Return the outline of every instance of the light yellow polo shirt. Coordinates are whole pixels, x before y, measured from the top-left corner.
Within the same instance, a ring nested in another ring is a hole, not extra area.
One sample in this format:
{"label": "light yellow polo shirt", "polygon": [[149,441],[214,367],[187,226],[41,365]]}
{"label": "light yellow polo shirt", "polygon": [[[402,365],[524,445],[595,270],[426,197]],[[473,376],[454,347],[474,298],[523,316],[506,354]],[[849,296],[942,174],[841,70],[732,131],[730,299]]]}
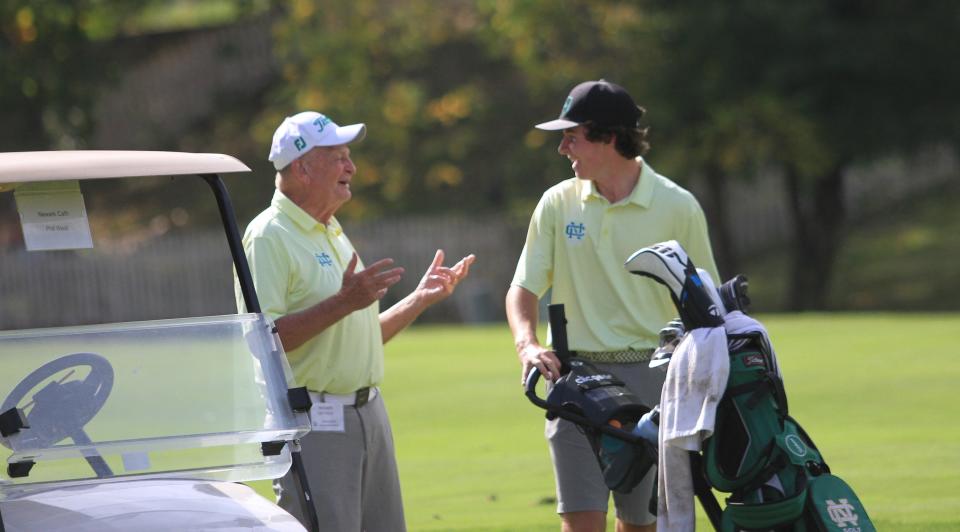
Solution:
{"label": "light yellow polo shirt", "polygon": [[[269,207],[248,224],[243,240],[243,244],[263,314],[274,320],[285,315],[303,310],[335,294],[341,288],[344,271],[355,250],[334,217],[327,226],[319,222],[277,190]],[[314,391],[341,394],[350,393],[363,387],[377,385],[382,381],[384,352],[379,317],[379,301],[366,308],[353,312],[303,345],[286,353],[298,384]],[[235,284],[238,309],[245,310],[239,285]]]}
{"label": "light yellow polo shirt", "polygon": [[565,304],[569,347],[573,350],[600,351],[657,347],[659,330],[678,314],[666,287],[651,279],[628,273],[623,265],[627,258],[640,248],[674,238],[682,245],[697,266],[709,271],[714,280],[718,279],[703,212],[692,194],[656,172],[640,159],[644,166],[633,193],[613,205],[597,191],[592,181],[572,178],[555,185],[545,192],[531,218],[526,240],[512,283],[528,290],[540,298],[552,287],[551,302]]}

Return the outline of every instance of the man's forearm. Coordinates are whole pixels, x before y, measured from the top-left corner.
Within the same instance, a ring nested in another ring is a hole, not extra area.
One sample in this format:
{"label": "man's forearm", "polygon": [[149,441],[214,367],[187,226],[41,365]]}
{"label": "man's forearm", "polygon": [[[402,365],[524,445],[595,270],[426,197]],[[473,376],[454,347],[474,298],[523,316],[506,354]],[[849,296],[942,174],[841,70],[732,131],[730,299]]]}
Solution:
{"label": "man's forearm", "polygon": [[338,293],[302,311],[285,315],[276,320],[276,324],[281,342],[285,351],[290,351],[299,347],[354,311],[342,299]]}
{"label": "man's forearm", "polygon": [[539,344],[536,334],[536,327],[538,320],[538,300],[535,294],[519,286],[511,286],[506,296],[506,312],[508,321],[514,340],[518,355],[528,344]]}
{"label": "man's forearm", "polygon": [[380,321],[383,343],[387,342],[408,326],[420,316],[428,305],[414,292],[404,298],[385,311],[380,313]]}

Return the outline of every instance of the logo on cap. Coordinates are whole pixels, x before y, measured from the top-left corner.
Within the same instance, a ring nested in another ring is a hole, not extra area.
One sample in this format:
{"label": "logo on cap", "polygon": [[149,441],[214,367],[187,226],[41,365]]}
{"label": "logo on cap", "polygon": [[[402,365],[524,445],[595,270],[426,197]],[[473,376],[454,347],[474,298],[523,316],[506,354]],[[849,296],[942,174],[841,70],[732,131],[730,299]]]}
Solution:
{"label": "logo on cap", "polygon": [[320,115],[317,119],[313,121],[313,125],[318,126],[318,132],[322,133],[326,125],[330,123],[331,119],[328,118],[324,115],[320,114]]}
{"label": "logo on cap", "polygon": [[298,151],[301,151],[306,147],[306,143],[305,139],[301,136],[302,137],[297,137],[294,142],[294,144]]}
{"label": "logo on cap", "polygon": [[566,116],[567,112],[569,111],[571,107],[573,102],[573,98],[572,96],[568,96],[563,106],[561,111],[560,116]]}

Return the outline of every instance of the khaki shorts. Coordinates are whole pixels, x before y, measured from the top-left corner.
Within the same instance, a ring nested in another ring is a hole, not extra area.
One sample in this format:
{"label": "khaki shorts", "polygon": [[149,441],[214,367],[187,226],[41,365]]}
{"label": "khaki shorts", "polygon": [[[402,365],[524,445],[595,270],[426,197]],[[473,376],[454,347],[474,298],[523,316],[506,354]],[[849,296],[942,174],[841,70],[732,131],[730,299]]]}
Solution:
{"label": "khaki shorts", "polygon": [[[562,513],[585,511],[607,512],[611,492],[605,485],[597,459],[587,439],[576,425],[565,420],[555,419],[546,423],[545,434],[549,444],[554,468],[558,501],[557,512]],[[610,364],[594,363],[598,368],[611,372],[622,380],[633,393],[648,407],[658,404],[665,374],[662,370],[649,368],[647,362],[628,364]],[[628,494],[613,493],[617,517],[628,524],[645,525],[655,522],[657,516],[649,511],[650,500],[656,489],[656,467],[653,467],[639,484]]]}

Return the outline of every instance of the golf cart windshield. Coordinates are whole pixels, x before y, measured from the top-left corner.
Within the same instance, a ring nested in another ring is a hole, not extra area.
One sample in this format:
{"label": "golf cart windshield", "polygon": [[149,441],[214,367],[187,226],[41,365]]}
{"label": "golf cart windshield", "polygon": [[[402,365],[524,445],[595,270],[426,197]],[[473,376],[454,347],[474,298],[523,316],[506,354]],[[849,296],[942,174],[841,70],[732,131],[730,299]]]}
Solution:
{"label": "golf cart windshield", "polygon": [[0,499],[30,489],[46,488],[51,484],[96,482],[105,479],[132,479],[162,477],[240,481],[279,477],[290,466],[290,457],[284,446],[276,456],[265,452],[262,443],[295,439],[306,432],[306,423],[300,423],[287,403],[287,390],[293,382],[271,332],[271,326],[261,315],[247,315],[32,330],[0,333],[4,372],[0,372],[0,391],[4,393],[2,412],[12,412],[16,406],[26,413],[29,425],[2,439],[7,466],[0,476]]}
{"label": "golf cart windshield", "polygon": [[[63,276],[73,276],[66,287],[85,287],[86,279],[64,267],[75,254],[86,260],[87,249],[48,252],[32,251],[29,231],[83,235],[78,226],[90,233],[82,200],[78,204],[83,217],[60,216],[70,209],[43,209],[46,191],[80,198],[79,180],[148,176],[198,176],[213,189],[235,268],[240,279],[240,291],[251,314],[207,316],[0,331],[0,457],[6,459],[0,475],[0,500],[12,500],[23,494],[81,484],[160,478],[242,481],[281,477],[291,466],[291,451],[285,442],[300,437],[310,429],[305,411],[291,407],[292,374],[269,320],[260,315],[226,190],[217,174],[250,171],[243,163],[227,155],[160,152],[65,151],[57,152],[0,153],[0,194],[15,189],[26,249],[15,253],[32,257],[29,271],[39,271],[40,257],[49,255]],[[48,306],[29,302],[18,296],[2,298],[6,312],[32,315],[53,312]],[[32,249],[63,249],[52,234],[40,234]],[[127,291],[108,275],[98,280],[103,290]],[[30,222],[38,215],[58,218],[53,222]],[[226,261],[221,273],[229,286],[230,268]],[[178,271],[197,267],[184,260]],[[125,301],[136,301],[128,292]]]}

